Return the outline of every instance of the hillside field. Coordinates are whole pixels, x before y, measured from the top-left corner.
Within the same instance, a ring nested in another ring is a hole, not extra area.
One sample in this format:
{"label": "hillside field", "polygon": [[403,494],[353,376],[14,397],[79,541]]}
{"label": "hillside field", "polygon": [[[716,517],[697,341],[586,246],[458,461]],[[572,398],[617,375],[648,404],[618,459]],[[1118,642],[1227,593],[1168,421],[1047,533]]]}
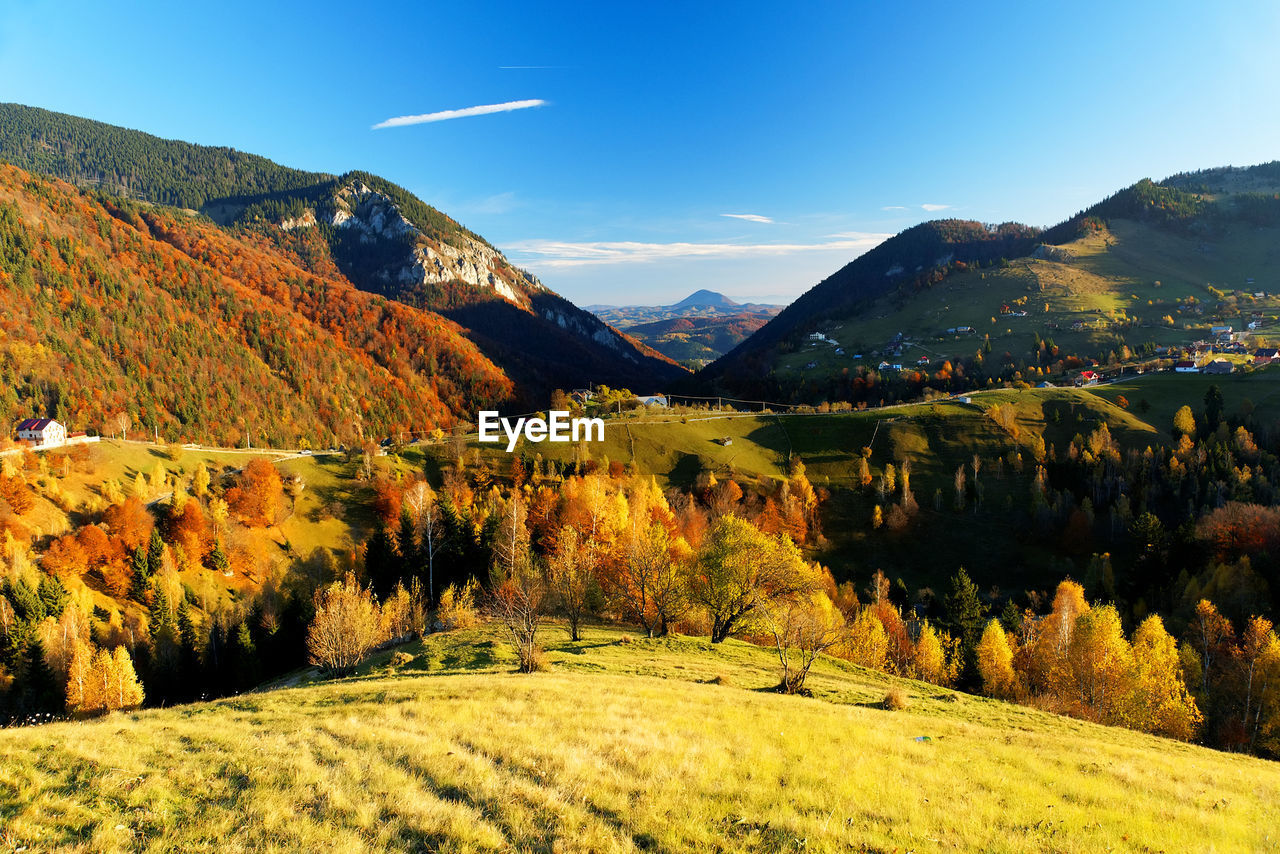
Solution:
{"label": "hillside field", "polygon": [[[810,342],[779,359],[778,372],[793,380],[831,374],[861,364],[875,368],[882,358],[871,354],[900,332],[913,342],[899,357],[884,357],[912,368],[922,355],[934,360],[974,357],[989,335],[994,359],[1008,353],[1016,359],[1027,359],[1033,351],[1035,335],[1054,341],[1062,355],[1094,356],[1127,345],[1134,349],[1147,343],[1177,347],[1208,336],[1210,325],[1222,322],[1243,330],[1255,313],[1262,318],[1256,333],[1262,341],[1280,339],[1280,287],[1273,249],[1276,239],[1275,229],[1240,229],[1210,241],[1199,242],[1144,224],[1116,218],[1109,227],[1043,253],[1010,261],[1008,265],[952,274],[942,282],[905,300],[892,294],[875,299],[854,316],[825,323],[820,328],[837,344]],[[1238,299],[1236,312],[1215,319],[1212,287]],[[945,329],[972,326],[974,333],[946,334]],[[1004,305],[1028,315],[1001,314]],[[1253,299],[1252,292],[1265,292],[1266,298]]]}
{"label": "hillside field", "polygon": [[[278,850],[415,851],[945,851],[1039,852],[1258,851],[1274,849],[1280,818],[1280,765],[1072,720],[824,660],[814,669],[812,698],[778,695],[773,653],[733,640],[717,647],[695,637],[626,641],[616,630],[590,627],[579,644],[555,627],[545,630],[553,670],[530,676],[513,675],[508,647],[487,628],[436,635],[376,658],[356,678],[279,688],[201,704],[0,732],[0,841],[11,851],[251,851]],[[886,712],[878,704],[892,685],[907,690],[910,707]]]}

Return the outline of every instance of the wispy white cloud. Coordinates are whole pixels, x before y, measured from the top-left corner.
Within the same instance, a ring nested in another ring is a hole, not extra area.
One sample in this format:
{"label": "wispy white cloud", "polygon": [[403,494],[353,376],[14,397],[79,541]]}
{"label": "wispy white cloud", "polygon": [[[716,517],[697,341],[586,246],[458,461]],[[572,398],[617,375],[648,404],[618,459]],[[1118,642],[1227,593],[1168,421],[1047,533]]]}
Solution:
{"label": "wispy white cloud", "polygon": [[524,100],[477,106],[418,115],[409,115],[390,118],[372,126],[372,129],[379,129],[408,126],[449,120],[453,119],[507,112],[544,106],[547,102],[541,98]]}
{"label": "wispy white cloud", "polygon": [[[935,212],[945,210],[951,208],[951,205],[941,204],[926,203],[919,205],[919,208],[927,212]],[[906,211],[911,208],[901,205],[890,205],[880,208],[884,211]]]}
{"label": "wispy white cloud", "polygon": [[545,240],[532,240],[508,244],[503,248],[519,263],[548,268],[567,268],[594,265],[629,264],[685,259],[737,259],[759,257],[777,257],[816,252],[841,250],[859,254],[877,245],[892,235],[876,233],[849,232],[833,236],[826,242],[802,244],[765,243],[761,244],[715,243],[650,243],[625,241],[609,242],[568,242]]}
{"label": "wispy white cloud", "polygon": [[756,223],[771,224],[775,221],[772,218],[761,215],[753,214],[736,214],[727,213],[719,215],[722,217],[732,218]]}

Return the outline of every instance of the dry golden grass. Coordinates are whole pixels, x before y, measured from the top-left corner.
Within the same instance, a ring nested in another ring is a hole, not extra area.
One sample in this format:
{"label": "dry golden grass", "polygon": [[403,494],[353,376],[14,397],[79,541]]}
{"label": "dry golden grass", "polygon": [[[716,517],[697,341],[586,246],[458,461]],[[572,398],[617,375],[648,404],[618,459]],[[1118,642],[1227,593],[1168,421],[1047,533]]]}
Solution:
{"label": "dry golden grass", "polygon": [[[733,642],[716,647],[687,637],[617,644],[618,632],[594,628],[576,645],[548,636],[553,672],[527,676],[512,674],[509,653],[487,629],[435,637],[401,650],[414,656],[407,664],[384,652],[352,681],[325,682],[197,705],[0,733],[0,844],[44,851],[296,851],[692,851],[1263,851],[1276,847],[1280,766],[976,699],[824,660],[812,675],[816,698],[781,696],[766,689],[777,680],[768,651]],[[891,713],[875,708],[891,687],[911,695],[911,708]]]}

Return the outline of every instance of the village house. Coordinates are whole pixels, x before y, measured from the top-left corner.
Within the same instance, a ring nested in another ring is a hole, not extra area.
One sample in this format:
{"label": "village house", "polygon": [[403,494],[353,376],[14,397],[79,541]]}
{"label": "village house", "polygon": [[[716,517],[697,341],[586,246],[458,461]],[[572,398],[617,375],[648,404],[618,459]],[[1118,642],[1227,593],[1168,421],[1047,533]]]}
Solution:
{"label": "village house", "polygon": [[17,432],[18,440],[30,442],[34,447],[54,447],[64,445],[67,439],[67,432],[65,427],[55,420],[46,418],[25,419],[18,425]]}
{"label": "village house", "polygon": [[1198,369],[1194,361],[1183,360],[1176,363],[1175,362],[1174,369],[1176,373],[1196,373]]}
{"label": "village house", "polygon": [[664,408],[668,407],[668,401],[666,396],[661,394],[653,394],[636,397],[640,403],[646,406],[654,406]]}
{"label": "village house", "polygon": [[1274,348],[1258,348],[1253,354],[1252,360],[1255,365],[1265,365],[1270,363],[1280,357],[1280,349]]}
{"label": "village house", "polygon": [[1226,360],[1214,360],[1203,369],[1204,374],[1213,374],[1217,375],[1224,374],[1231,374],[1234,370],[1234,364]]}

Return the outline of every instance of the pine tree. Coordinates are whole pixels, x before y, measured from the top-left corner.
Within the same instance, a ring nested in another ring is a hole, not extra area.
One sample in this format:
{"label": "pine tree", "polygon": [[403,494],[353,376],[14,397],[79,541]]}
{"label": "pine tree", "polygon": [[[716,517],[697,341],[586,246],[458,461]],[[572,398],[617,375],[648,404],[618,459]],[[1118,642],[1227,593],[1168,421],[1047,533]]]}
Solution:
{"label": "pine tree", "polygon": [[950,592],[944,600],[945,627],[960,643],[963,665],[962,678],[966,684],[972,684],[976,673],[976,647],[983,630],[984,612],[977,588],[962,566],[953,577]]}
{"label": "pine tree", "polygon": [[209,569],[224,576],[228,575],[230,571],[230,562],[223,548],[221,540],[218,540],[207,558],[207,564]]}
{"label": "pine tree", "polygon": [[148,555],[148,548],[144,545],[140,545],[133,551],[130,562],[132,577],[131,597],[137,601],[142,601],[149,586],[151,577],[150,563]]}

